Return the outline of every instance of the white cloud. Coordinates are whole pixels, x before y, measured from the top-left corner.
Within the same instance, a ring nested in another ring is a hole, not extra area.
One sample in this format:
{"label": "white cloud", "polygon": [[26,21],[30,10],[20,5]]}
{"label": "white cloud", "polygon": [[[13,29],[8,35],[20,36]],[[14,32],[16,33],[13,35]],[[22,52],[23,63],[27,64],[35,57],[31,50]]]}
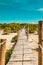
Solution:
{"label": "white cloud", "polygon": [[36,9],[39,11],[43,11],[43,8],[38,8],[40,9]]}

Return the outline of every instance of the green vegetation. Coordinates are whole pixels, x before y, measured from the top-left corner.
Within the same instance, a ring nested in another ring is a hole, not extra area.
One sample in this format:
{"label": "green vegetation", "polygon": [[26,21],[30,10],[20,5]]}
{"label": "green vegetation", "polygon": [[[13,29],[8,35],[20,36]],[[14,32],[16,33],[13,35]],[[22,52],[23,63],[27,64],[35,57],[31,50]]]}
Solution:
{"label": "green vegetation", "polygon": [[38,31],[38,25],[36,24],[32,24],[30,25],[29,26],[29,32],[31,33],[35,33],[33,32]]}
{"label": "green vegetation", "polygon": [[26,27],[26,31],[30,33],[34,33],[36,30],[38,33],[38,24],[26,24],[25,27]]}
{"label": "green vegetation", "polygon": [[3,23],[5,24],[0,24],[0,29],[3,29],[4,30],[4,34],[7,34],[11,32],[15,32],[19,31],[22,27],[21,24],[17,23],[8,23],[10,24]]}
{"label": "green vegetation", "polygon": [[5,34],[6,32],[7,34],[11,32],[17,32],[22,28],[25,26],[27,31],[30,33],[35,33],[33,32],[38,31],[38,24],[29,24],[23,23],[25,24],[21,23],[23,24],[15,23],[4,24],[6,23],[2,24],[0,24],[0,29],[3,29]]}
{"label": "green vegetation", "polygon": [[25,24],[26,31],[27,39],[28,39],[29,32],[30,33],[34,33],[35,31],[38,32],[38,24]]}
{"label": "green vegetation", "polygon": [[12,38],[11,42],[17,42],[17,40],[18,36],[16,36]]}
{"label": "green vegetation", "polygon": [[17,40],[18,36],[16,36],[12,38],[11,42],[15,42],[15,43],[11,49],[7,50],[5,57],[5,65],[7,64],[11,56],[13,50],[17,42]]}
{"label": "green vegetation", "polygon": [[13,46],[11,49],[7,50],[5,58],[5,65],[7,64],[9,60],[13,50]]}
{"label": "green vegetation", "polygon": [[9,34],[11,32],[11,28],[9,27],[5,27],[4,29],[4,33],[7,34]]}

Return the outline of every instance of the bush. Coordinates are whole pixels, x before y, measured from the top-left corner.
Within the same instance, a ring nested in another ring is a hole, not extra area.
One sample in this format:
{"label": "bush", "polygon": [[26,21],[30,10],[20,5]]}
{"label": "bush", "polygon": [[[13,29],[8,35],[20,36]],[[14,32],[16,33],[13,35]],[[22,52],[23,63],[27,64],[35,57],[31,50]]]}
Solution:
{"label": "bush", "polygon": [[5,57],[5,65],[6,65],[9,60],[13,50],[13,46],[11,49],[7,50]]}
{"label": "bush", "polygon": [[12,38],[11,42],[17,42],[17,36],[16,36]]}
{"label": "bush", "polygon": [[11,28],[9,27],[5,27],[4,29],[4,33],[7,34],[9,34],[11,32]]}
{"label": "bush", "polygon": [[17,40],[17,36],[16,36],[12,38],[11,42],[15,42],[15,43],[11,49],[7,50],[5,57],[5,65],[7,64],[11,56],[13,50],[16,44]]}

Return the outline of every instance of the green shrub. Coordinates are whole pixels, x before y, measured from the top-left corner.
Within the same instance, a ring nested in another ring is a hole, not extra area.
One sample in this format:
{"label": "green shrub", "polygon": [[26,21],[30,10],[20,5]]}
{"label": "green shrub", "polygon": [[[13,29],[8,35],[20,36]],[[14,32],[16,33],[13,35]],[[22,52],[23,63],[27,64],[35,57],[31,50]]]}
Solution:
{"label": "green shrub", "polygon": [[5,57],[5,65],[6,65],[9,60],[13,50],[13,46],[11,49],[7,50]]}
{"label": "green shrub", "polygon": [[11,42],[15,42],[15,43],[11,49],[7,50],[5,57],[5,65],[7,64],[11,56],[13,50],[16,44],[17,40],[17,36],[16,36],[12,38]]}
{"label": "green shrub", "polygon": [[17,36],[16,36],[12,38],[11,42],[17,42]]}

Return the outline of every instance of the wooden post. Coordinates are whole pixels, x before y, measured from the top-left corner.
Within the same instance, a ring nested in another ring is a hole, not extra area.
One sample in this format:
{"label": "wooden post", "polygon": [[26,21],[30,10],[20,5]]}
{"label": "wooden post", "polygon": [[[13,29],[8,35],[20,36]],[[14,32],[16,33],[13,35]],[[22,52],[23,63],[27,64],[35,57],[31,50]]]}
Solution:
{"label": "wooden post", "polygon": [[43,21],[39,21],[39,49],[38,60],[38,65],[43,65],[43,48],[42,50],[43,46]]}
{"label": "wooden post", "polygon": [[3,39],[1,39],[0,46],[0,65],[5,65],[5,53],[6,41]]}

